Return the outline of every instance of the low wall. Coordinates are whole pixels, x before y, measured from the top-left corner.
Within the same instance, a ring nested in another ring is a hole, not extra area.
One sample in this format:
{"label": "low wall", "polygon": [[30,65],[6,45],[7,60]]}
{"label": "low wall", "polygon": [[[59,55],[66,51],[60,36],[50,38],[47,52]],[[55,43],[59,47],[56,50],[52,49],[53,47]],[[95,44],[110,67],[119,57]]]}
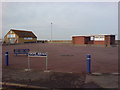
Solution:
{"label": "low wall", "polygon": [[58,43],[72,43],[72,40],[51,40],[53,41],[49,41],[47,42]]}

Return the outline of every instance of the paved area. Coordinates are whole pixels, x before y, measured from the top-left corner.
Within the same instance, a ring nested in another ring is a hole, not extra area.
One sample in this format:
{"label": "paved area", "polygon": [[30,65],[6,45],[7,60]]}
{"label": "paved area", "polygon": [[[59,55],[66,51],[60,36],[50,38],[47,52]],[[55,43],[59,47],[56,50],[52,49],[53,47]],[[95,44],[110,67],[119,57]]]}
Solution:
{"label": "paved area", "polygon": [[9,68],[8,67],[3,69],[3,82],[5,83],[9,83],[8,85],[12,83],[14,87],[14,85],[16,85],[21,87],[22,86],[38,88],[118,88],[118,79],[119,75],[117,74],[89,74],[81,73],[83,74],[77,73],[71,73],[55,72],[47,72],[36,70],[26,71],[22,69],[19,69]]}
{"label": "paved area", "polygon": [[[62,88],[111,88],[117,88],[118,86],[118,75],[111,75],[111,73],[118,73],[118,47],[101,47],[81,46],[76,46],[71,44],[57,43],[46,43],[42,44],[38,43],[34,43],[32,44],[14,45],[2,46],[2,50],[3,78],[3,82],[18,83],[30,85],[43,87]],[[31,67],[32,71],[28,72],[27,72],[23,69],[27,69],[27,63],[28,57],[24,55],[21,55],[15,56],[13,52],[14,49],[30,49],[32,53],[33,52],[48,52],[48,69],[52,72],[43,72],[44,69],[45,71],[45,58],[32,58],[30,59]],[[97,73],[104,73],[104,74],[96,76],[97,75],[90,75],[86,74],[86,54],[91,54],[92,56],[92,65],[91,70],[92,68],[92,73],[96,72]],[[5,59],[4,55],[7,50],[9,53],[9,67],[5,66]]]}
{"label": "paved area", "polygon": [[[2,52],[3,68],[5,65],[5,59],[4,55],[7,50],[9,53],[9,62],[11,67],[20,68],[24,69],[27,68],[27,63],[28,57],[24,55],[21,55],[15,56],[13,52],[14,49],[30,49],[31,52],[48,52],[48,69],[54,71],[64,72],[68,72],[81,73],[86,72],[86,56],[87,54],[91,54],[92,58],[92,62],[91,66],[92,72],[105,73],[109,73],[118,72],[118,47],[100,47],[82,46],[78,46],[70,44],[64,43],[32,43],[34,44],[30,44],[14,45],[2,46]],[[45,68],[45,58],[30,58],[30,62],[32,70],[33,69],[44,70]]]}
{"label": "paved area", "polygon": [[109,74],[102,74],[100,75],[87,75],[86,78],[85,84],[85,88],[118,88],[118,79],[119,75]]}
{"label": "paved area", "polygon": [[7,69],[3,69],[3,82],[12,83],[21,84],[31,86],[52,88],[82,88],[84,84],[86,76],[85,74],[74,73],[70,73],[56,72],[46,72],[33,70],[29,71],[22,70],[20,69],[6,68]]}

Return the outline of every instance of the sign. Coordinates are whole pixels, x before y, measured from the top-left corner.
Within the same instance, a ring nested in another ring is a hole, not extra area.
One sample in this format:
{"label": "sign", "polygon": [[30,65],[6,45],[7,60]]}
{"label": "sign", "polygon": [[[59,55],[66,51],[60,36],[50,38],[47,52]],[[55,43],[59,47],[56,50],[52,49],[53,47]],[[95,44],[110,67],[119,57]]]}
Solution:
{"label": "sign", "polygon": [[14,49],[14,55],[15,53],[17,57],[17,54],[24,54],[28,55],[28,52],[31,50],[27,49]]}
{"label": "sign", "polygon": [[47,53],[35,52],[29,52],[28,55],[28,70],[30,70],[30,57],[45,57],[46,59],[46,71],[48,67],[48,53],[46,52]]}
{"label": "sign", "polygon": [[32,52],[27,54],[29,55],[27,56],[32,57],[47,57],[47,53],[36,52]]}
{"label": "sign", "polygon": [[104,41],[105,39],[104,40],[104,35],[97,35],[99,36],[95,36],[94,39],[96,41]]}

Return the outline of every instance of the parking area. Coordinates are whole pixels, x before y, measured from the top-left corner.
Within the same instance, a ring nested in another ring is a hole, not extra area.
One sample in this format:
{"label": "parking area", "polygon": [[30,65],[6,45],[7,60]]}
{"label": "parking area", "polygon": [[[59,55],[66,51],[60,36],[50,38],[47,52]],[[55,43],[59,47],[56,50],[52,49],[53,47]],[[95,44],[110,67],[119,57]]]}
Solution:
{"label": "parking area", "polygon": [[[111,73],[118,72],[118,47],[101,47],[89,46],[85,46],[73,45],[69,43],[70,44],[64,43],[34,43],[30,44],[12,45],[3,45],[2,48],[2,59],[3,67],[5,67],[5,58],[4,53],[8,51],[9,55],[9,67],[19,68],[24,69],[28,68],[28,57],[25,55],[21,55],[15,56],[13,50],[16,49],[30,49],[31,52],[48,52],[48,69],[52,71],[63,72],[70,72],[81,73],[86,72],[86,56],[87,54],[91,54],[91,56],[92,62],[91,60],[92,65],[91,66],[92,72],[107,73]],[[45,58],[39,57],[31,57],[30,60],[31,69],[45,70]]]}

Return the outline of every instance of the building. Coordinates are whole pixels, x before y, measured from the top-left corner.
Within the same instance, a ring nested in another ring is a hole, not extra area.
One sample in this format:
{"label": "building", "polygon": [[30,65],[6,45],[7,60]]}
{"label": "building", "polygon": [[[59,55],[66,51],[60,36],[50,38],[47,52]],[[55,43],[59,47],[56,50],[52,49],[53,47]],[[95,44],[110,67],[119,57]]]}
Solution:
{"label": "building", "polygon": [[31,31],[17,30],[12,29],[5,35],[4,39],[4,43],[11,44],[19,43],[32,42],[36,42],[37,40],[37,38],[35,34]]}
{"label": "building", "polygon": [[75,44],[82,44],[80,45],[88,44],[90,40],[90,36],[73,36],[72,39],[72,43]]}
{"label": "building", "polygon": [[74,44],[87,45],[85,44],[99,45],[114,45],[115,43],[115,35],[105,34],[100,34],[98,35],[88,35],[76,36],[72,36],[72,43]]}

